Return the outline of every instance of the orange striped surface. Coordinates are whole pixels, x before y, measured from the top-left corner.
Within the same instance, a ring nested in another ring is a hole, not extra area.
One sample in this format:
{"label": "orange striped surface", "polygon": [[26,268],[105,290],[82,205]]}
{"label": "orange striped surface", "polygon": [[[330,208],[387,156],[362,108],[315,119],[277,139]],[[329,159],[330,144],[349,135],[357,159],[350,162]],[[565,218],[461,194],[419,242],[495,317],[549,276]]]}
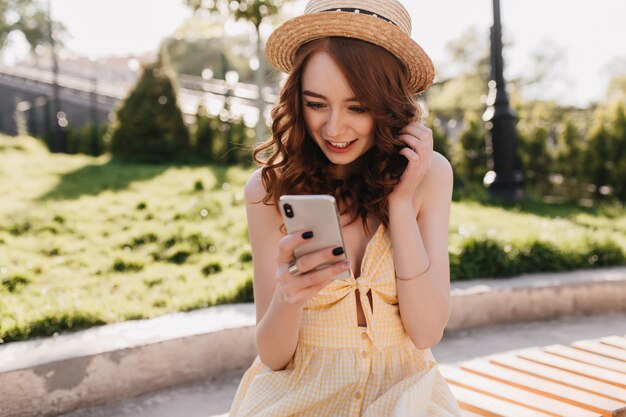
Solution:
{"label": "orange striped surface", "polygon": [[610,336],[598,339],[577,341],[568,346],[556,345],[509,352],[465,362],[456,367],[440,365],[441,370],[466,417],[487,416],[510,417],[522,416],[527,417],[538,416],[589,417],[593,416],[626,417],[626,336]]}

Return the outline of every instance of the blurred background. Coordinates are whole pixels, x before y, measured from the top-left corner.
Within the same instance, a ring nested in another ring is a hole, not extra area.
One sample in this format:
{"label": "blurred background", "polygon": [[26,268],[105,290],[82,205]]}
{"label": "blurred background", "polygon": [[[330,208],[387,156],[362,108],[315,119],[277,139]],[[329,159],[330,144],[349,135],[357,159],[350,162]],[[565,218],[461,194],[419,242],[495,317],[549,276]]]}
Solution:
{"label": "blurred background", "polygon": [[[271,0],[0,0],[0,195],[0,292],[0,341],[14,341],[92,325],[196,309],[224,303],[252,301],[251,253],[247,240],[242,187],[253,168],[250,149],[268,135],[269,114],[283,76],[267,66],[261,50],[273,27],[304,10],[305,1]],[[412,36],[434,59],[437,74],[433,87],[416,98],[424,110],[424,122],[434,130],[435,148],[451,161],[455,174],[453,213],[450,228],[450,252],[452,280],[507,277],[532,272],[561,271],[626,264],[626,114],[623,106],[626,100],[626,3],[611,0],[581,1],[502,0],[497,14],[494,1],[441,0],[434,2],[405,2],[413,21]]]}

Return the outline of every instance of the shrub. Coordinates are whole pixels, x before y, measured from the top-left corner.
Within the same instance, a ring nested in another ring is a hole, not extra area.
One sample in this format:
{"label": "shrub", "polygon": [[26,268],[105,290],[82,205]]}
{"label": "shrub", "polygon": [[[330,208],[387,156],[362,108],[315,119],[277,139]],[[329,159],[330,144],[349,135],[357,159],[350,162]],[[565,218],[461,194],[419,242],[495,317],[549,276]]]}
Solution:
{"label": "shrub", "polygon": [[4,334],[0,342],[9,342],[18,341],[40,336],[50,336],[57,332],[68,330],[77,330],[88,327],[105,324],[105,321],[96,315],[90,312],[80,311],[72,310],[74,311],[51,312],[37,319],[31,321],[19,323],[16,326],[5,329],[0,328],[0,334]]}
{"label": "shrub", "polygon": [[462,244],[461,252],[450,257],[451,278],[462,280],[465,279],[505,276],[507,273],[507,255],[502,246],[498,242],[490,240],[469,239]]}
{"label": "shrub", "polygon": [[106,125],[96,126],[90,122],[81,127],[68,127],[66,130],[67,145],[66,143],[66,153],[73,154],[85,154],[94,156],[98,156],[108,151],[108,144],[104,139],[105,133],[107,129]]}
{"label": "shrub", "polygon": [[189,133],[183,121],[182,113],[178,105],[174,83],[164,62],[162,56],[156,62],[145,66],[141,78],[116,113],[116,119],[112,126],[110,136],[112,153],[117,156],[143,162],[164,162],[183,159],[188,156],[190,148]]}
{"label": "shrub", "polygon": [[519,246],[503,245],[497,241],[485,239],[469,239],[462,243],[461,248],[457,253],[453,253],[450,258],[451,280],[462,280],[478,278],[495,278],[512,276],[529,273],[566,271],[585,268],[626,265],[626,255],[620,247],[612,241],[594,242],[573,251],[561,249],[552,243],[543,241],[535,241],[525,246]]}
{"label": "shrub", "polygon": [[463,131],[457,144],[453,160],[455,174],[460,180],[464,187],[471,187],[473,185],[482,185],[483,178],[488,170],[488,157],[485,145],[486,130],[480,121],[475,117],[468,115],[465,122],[468,127]]}

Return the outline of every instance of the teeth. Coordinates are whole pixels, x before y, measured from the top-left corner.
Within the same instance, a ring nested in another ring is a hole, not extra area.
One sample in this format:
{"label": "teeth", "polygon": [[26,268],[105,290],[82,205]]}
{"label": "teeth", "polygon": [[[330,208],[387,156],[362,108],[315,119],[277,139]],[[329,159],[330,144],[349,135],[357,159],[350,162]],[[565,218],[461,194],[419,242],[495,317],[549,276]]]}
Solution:
{"label": "teeth", "polygon": [[350,142],[340,142],[338,143],[334,142],[330,142],[334,147],[341,148],[345,148],[352,143],[352,141]]}

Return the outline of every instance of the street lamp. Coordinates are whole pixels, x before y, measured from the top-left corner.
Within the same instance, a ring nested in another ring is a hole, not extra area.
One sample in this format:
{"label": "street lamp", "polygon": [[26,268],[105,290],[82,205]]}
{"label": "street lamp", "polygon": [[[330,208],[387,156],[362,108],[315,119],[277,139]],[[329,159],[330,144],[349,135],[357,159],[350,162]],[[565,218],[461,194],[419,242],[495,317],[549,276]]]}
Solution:
{"label": "street lamp", "polygon": [[508,203],[515,203],[523,197],[523,175],[519,168],[517,153],[518,140],[515,128],[517,117],[516,113],[510,108],[503,73],[502,42],[499,0],[493,0],[494,24],[491,29],[491,72],[487,102],[488,107],[483,116],[488,133],[486,146],[489,157],[489,170],[482,181],[492,197]]}

